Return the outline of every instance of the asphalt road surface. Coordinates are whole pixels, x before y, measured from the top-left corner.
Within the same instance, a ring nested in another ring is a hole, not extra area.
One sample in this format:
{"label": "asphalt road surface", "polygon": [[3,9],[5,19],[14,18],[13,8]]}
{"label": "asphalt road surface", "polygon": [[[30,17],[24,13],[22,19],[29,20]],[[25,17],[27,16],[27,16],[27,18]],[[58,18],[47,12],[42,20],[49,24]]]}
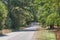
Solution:
{"label": "asphalt road surface", "polygon": [[0,37],[0,40],[33,40],[33,36],[38,27],[39,26],[35,23],[34,25],[34,23],[31,25],[32,26],[24,29],[25,30],[14,32],[7,34],[5,35],[7,36],[4,36]]}

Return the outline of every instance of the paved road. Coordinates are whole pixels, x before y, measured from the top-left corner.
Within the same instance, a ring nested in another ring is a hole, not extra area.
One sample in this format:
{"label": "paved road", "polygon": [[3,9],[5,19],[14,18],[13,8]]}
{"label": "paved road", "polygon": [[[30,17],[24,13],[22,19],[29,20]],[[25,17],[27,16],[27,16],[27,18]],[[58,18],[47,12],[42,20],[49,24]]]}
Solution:
{"label": "paved road", "polygon": [[6,35],[8,36],[0,37],[0,40],[34,40],[32,39],[34,34],[38,27],[37,25],[33,25],[30,27],[26,28],[22,31],[13,32],[8,34]]}

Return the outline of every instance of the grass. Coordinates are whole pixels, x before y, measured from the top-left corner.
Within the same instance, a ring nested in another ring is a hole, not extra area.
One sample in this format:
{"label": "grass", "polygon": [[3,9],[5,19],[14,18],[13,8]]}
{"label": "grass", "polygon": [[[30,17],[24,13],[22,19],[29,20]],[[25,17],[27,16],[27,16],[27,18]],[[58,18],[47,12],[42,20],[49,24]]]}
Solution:
{"label": "grass", "polygon": [[37,31],[35,35],[35,38],[33,39],[38,40],[56,40],[54,32],[50,30],[51,31],[45,30],[40,30],[42,31]]}

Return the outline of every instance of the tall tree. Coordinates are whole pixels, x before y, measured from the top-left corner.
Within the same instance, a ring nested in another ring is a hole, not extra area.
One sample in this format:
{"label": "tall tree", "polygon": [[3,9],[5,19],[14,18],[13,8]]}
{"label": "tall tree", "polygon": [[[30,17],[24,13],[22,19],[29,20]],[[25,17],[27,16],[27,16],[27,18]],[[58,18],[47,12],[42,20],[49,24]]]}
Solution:
{"label": "tall tree", "polygon": [[7,15],[8,12],[6,7],[4,3],[1,1],[0,2],[0,30],[2,30],[5,26],[5,22]]}

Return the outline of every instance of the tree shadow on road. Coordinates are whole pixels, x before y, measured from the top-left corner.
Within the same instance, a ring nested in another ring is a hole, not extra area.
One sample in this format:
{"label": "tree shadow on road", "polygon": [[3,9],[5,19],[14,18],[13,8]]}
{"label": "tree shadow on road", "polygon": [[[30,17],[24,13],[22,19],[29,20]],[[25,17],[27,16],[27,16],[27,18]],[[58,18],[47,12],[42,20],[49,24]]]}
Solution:
{"label": "tree shadow on road", "polygon": [[0,34],[0,37],[8,36],[7,35],[3,34]]}
{"label": "tree shadow on road", "polygon": [[17,30],[12,32],[23,32],[34,31],[39,31],[37,30]]}

